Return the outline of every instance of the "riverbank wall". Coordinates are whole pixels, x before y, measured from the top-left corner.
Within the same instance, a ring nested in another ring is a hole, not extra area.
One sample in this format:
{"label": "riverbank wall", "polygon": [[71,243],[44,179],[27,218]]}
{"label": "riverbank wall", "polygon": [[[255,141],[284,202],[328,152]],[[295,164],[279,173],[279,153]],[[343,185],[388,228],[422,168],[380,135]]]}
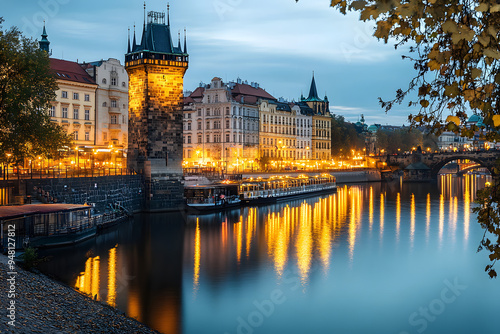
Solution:
{"label": "riverbank wall", "polygon": [[94,332],[115,334],[128,333],[152,334],[159,333],[139,322],[126,316],[118,310],[99,301],[95,301],[71,288],[55,281],[42,274],[36,274],[25,270],[17,266],[9,267],[8,258],[0,253],[0,280],[9,284],[0,284],[0,307],[8,312],[3,312],[0,327],[0,333],[94,333]]}

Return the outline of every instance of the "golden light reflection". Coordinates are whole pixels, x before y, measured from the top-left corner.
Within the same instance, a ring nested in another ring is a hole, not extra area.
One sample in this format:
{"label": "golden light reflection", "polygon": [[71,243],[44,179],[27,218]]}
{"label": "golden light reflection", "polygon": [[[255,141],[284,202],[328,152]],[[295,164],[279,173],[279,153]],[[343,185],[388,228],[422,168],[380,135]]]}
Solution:
{"label": "golden light reflection", "polygon": [[256,208],[250,208],[248,212],[248,214],[246,222],[246,257],[248,258],[250,254],[250,250],[252,241],[256,227],[257,220],[256,219]]}
{"label": "golden light reflection", "polygon": [[385,208],[384,193],[381,193],[380,196],[380,240],[382,240],[383,239],[384,227],[385,212]]}
{"label": "golden light reflection", "polygon": [[234,225],[234,229],[236,233],[234,235],[236,239],[236,251],[238,265],[241,261],[241,256],[243,240],[243,226],[242,217],[240,217],[240,220]]}
{"label": "golden light reflection", "polygon": [[99,256],[95,257],[86,259],[85,267],[85,271],[79,274],[76,280],[75,287],[79,289],[79,291],[96,299],[100,301],[99,287],[100,279],[99,275],[100,275],[99,267],[100,261]]}
{"label": "golden light reflection", "polygon": [[353,262],[354,252],[356,241],[356,207],[354,201],[354,196],[352,196],[351,211],[350,217],[348,234],[349,248],[349,259],[351,263]]}
{"label": "golden light reflection", "polygon": [[398,192],[396,200],[396,239],[399,244],[400,234],[400,230],[401,212],[401,194]]}
{"label": "golden light reflection", "polygon": [[115,307],[116,305],[116,270],[117,256],[116,258],[117,247],[115,246],[116,247],[110,249],[108,253],[109,253],[108,264],[108,288],[107,303],[111,306]]}
{"label": "golden light reflection", "polygon": [[451,226],[450,227],[453,242],[457,241],[456,240],[456,233],[458,217],[458,197],[455,196],[450,202],[454,203],[453,204],[453,213],[452,218],[450,221]]}
{"label": "golden light reflection", "polygon": [[471,211],[470,205],[471,195],[470,191],[471,185],[471,181],[470,177],[466,177],[465,182],[464,203],[464,239],[465,243],[467,243],[469,235],[470,215],[470,209]]}
{"label": "golden light reflection", "polygon": [[415,200],[415,196],[412,192],[411,197],[411,221],[410,240],[410,247],[413,248],[415,235],[415,223],[416,213]]}
{"label": "golden light reflection", "polygon": [[369,199],[369,228],[370,232],[372,231],[373,221],[374,202],[373,199],[373,187],[370,186]]}
{"label": "golden light reflection", "polygon": [[193,289],[195,293],[198,289],[199,285],[200,265],[201,255],[201,233],[199,223],[199,218],[197,218],[194,245],[194,258],[193,279]]}
{"label": "golden light reflection", "polygon": [[308,281],[308,277],[311,266],[313,245],[312,233],[311,229],[312,213],[312,207],[306,203],[303,203],[300,210],[304,212],[304,219],[299,222],[299,227],[296,244],[297,264],[302,284],[306,285]]}
{"label": "golden light reflection", "polygon": [[430,223],[431,219],[431,196],[429,192],[427,195],[426,214],[426,242],[430,241],[429,240]]}
{"label": "golden light reflection", "polygon": [[91,297],[92,295],[94,299],[100,300],[99,290],[100,280],[100,273],[99,269],[100,259],[98,255],[97,257],[93,258],[92,265],[92,285],[91,292],[92,290]]}
{"label": "golden light reflection", "polygon": [[443,239],[444,219],[444,195],[442,194],[440,194],[439,215],[439,233],[438,231],[439,237],[439,245],[441,248]]}

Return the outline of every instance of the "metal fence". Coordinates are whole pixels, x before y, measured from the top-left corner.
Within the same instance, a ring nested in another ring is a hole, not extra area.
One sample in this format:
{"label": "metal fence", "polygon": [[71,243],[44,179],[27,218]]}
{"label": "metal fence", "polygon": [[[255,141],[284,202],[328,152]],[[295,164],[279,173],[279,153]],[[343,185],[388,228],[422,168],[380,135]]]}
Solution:
{"label": "metal fence", "polygon": [[113,176],[132,175],[137,175],[138,173],[134,170],[123,168],[83,168],[79,169],[65,168],[32,169],[25,168],[4,168],[0,170],[0,180],[34,179],[61,178],[88,177]]}

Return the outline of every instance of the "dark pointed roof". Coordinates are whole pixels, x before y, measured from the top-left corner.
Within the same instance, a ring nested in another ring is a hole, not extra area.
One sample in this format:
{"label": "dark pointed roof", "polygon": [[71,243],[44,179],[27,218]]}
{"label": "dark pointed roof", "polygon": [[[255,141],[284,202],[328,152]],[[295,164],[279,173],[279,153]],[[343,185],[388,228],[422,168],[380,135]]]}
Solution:
{"label": "dark pointed roof", "polygon": [[[141,52],[146,51],[155,53],[172,54],[185,54],[182,50],[180,40],[177,47],[173,45],[170,26],[161,21],[151,21],[144,25],[141,42],[138,46],[135,41],[132,44],[132,48],[131,53]],[[134,40],[135,38],[135,32],[134,34]]]}
{"label": "dark pointed roof", "polygon": [[308,98],[307,97],[306,101],[322,101],[319,97],[317,91],[314,75],[313,73],[313,75],[311,85]]}
{"label": "dark pointed roof", "polygon": [[49,49],[50,43],[47,38],[48,36],[47,31],[46,33],[45,23],[44,23],[42,35],[41,34],[42,39],[39,42],[39,48],[44,51],[49,52]]}

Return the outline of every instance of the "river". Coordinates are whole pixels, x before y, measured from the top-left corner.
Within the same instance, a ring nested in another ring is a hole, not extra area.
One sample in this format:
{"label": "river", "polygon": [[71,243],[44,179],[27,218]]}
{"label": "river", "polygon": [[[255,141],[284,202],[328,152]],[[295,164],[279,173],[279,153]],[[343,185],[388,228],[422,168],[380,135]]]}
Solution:
{"label": "river", "polygon": [[165,334],[301,333],[398,333],[499,333],[500,279],[490,280],[484,270],[488,263],[488,253],[476,252],[483,233],[471,210],[476,192],[487,180],[487,176],[469,175],[461,177],[441,175],[437,183],[375,183],[341,186],[332,194],[255,208],[249,207],[197,217],[183,214],[140,214],[130,221],[106,231],[94,239],[69,248],[48,250],[41,254],[52,257],[41,269],[59,280],[117,308],[134,318]]}

